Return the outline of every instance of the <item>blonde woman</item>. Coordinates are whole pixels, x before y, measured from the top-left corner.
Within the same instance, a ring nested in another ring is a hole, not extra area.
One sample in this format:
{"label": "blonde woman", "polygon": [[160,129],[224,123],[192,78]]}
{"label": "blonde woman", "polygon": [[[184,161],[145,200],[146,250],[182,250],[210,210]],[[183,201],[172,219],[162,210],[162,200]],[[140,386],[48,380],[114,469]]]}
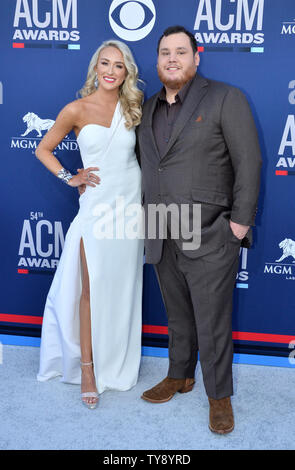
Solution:
{"label": "blonde woman", "polygon": [[[82,185],[87,188],[79,198],[80,208],[67,233],[63,252],[46,301],[43,320],[38,380],[43,381],[59,375],[64,382],[81,384],[82,402],[90,409],[97,407],[99,394],[106,390],[128,390],[137,383],[141,352],[141,324],[143,241],[140,236],[126,236],[122,223],[128,208],[140,207],[141,193],[141,176],[135,153],[135,127],[140,123],[143,94],[137,87],[138,71],[131,52],[125,44],[112,39],[103,43],[95,53],[90,61],[86,83],[80,92],[81,98],[66,105],[59,114],[53,126],[43,138],[36,151],[37,158],[53,173],[73,189]],[[53,150],[72,129],[76,133],[84,168],[74,175],[64,168],[53,154]],[[141,217],[135,212],[136,225],[140,227]],[[120,221],[119,234],[115,229]]]}

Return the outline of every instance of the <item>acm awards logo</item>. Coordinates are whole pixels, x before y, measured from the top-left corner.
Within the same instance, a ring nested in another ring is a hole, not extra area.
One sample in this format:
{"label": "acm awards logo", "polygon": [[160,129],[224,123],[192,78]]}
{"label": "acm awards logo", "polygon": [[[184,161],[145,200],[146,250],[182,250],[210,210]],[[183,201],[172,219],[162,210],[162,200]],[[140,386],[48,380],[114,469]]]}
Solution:
{"label": "acm awards logo", "polygon": [[[291,175],[295,176],[295,115],[290,113],[287,117],[281,140],[279,149],[278,153],[279,157],[276,167],[279,170],[276,170],[276,175],[287,176]],[[295,79],[289,82],[288,87],[290,91],[288,96],[288,100],[290,105],[295,105]]]}
{"label": "acm awards logo", "polygon": [[[230,45],[245,46],[262,45],[264,42],[263,24],[264,10],[264,0],[199,0],[195,21],[194,28],[197,32],[195,36],[199,44],[209,45],[216,44],[225,46]],[[249,52],[263,52],[263,48],[253,48]]]}
{"label": "acm awards logo", "polygon": [[[16,0],[13,24],[14,30],[13,37],[13,41],[31,41],[28,43],[14,43],[13,47],[17,48],[32,47],[38,47],[38,42],[49,41],[53,42],[64,41],[76,42],[80,40],[80,33],[77,29],[77,0],[51,0],[50,2],[42,0]],[[79,49],[79,44],[74,47],[67,47],[70,49]]]}
{"label": "acm awards logo", "polygon": [[156,18],[156,12],[154,4],[152,0],[141,0],[135,1],[117,0],[113,0],[109,10],[109,21],[111,27],[117,36],[124,40],[131,41],[139,41],[148,35],[152,30],[154,26]]}
{"label": "acm awards logo", "polygon": [[[30,149],[34,153],[40,141],[43,137],[46,132],[52,127],[55,121],[51,119],[44,119],[39,117],[35,112],[29,112],[24,115],[22,119],[23,123],[23,127],[21,135],[18,137],[12,137],[10,145],[11,149]],[[56,150],[65,151],[79,151],[79,149],[77,141],[69,138],[69,136],[65,136],[62,142],[58,145],[53,153],[56,154]]]}
{"label": "acm awards logo", "polygon": [[266,262],[264,270],[264,274],[277,275],[284,275],[286,280],[295,280],[295,241],[289,238],[285,238],[278,244],[278,248],[280,248],[281,252],[281,256],[273,262]]}
{"label": "acm awards logo", "polygon": [[236,288],[244,288],[244,289],[249,287],[248,283],[249,279],[249,273],[247,268],[248,258],[248,249],[246,248],[240,248],[240,267],[237,274],[236,281]]}
{"label": "acm awards logo", "polygon": [[286,21],[282,23],[281,35],[288,36],[290,36],[295,35],[295,18],[291,21]]}
{"label": "acm awards logo", "polygon": [[18,265],[18,273],[23,274],[46,273],[51,274],[57,266],[64,244],[64,234],[61,221],[52,221],[44,219],[43,212],[37,211],[31,211],[29,218],[24,220],[21,234],[18,254],[19,258]]}

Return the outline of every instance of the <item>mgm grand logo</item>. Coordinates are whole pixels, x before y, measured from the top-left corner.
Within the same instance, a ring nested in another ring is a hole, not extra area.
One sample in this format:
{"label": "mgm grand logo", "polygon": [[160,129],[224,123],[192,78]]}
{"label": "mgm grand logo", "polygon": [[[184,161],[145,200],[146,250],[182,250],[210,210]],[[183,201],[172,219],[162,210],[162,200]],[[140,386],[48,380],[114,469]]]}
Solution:
{"label": "mgm grand logo", "polygon": [[286,238],[280,242],[278,246],[281,250],[281,256],[273,262],[269,262],[265,264],[264,270],[264,274],[284,276],[286,280],[295,280],[295,241],[289,238]]}
{"label": "mgm grand logo", "polygon": [[[44,136],[51,128],[54,125],[55,121],[51,119],[44,119],[40,117],[36,114],[32,112],[29,112],[24,115],[22,119],[23,123],[23,130],[20,136],[16,136],[11,138],[11,145],[10,145],[12,149],[29,149],[35,151],[40,141]],[[70,139],[68,135],[66,135],[60,144],[56,148],[55,150],[66,151],[79,151],[78,145],[75,139]]]}

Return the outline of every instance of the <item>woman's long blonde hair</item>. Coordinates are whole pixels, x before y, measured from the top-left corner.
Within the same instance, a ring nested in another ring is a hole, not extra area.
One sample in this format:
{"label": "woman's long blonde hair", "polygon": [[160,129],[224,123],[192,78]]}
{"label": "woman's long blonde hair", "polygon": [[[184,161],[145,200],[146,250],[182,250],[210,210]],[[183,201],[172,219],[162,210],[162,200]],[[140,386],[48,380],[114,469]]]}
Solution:
{"label": "woman's long blonde hair", "polygon": [[85,97],[96,91],[95,83],[96,77],[96,73],[94,69],[96,67],[99,55],[102,50],[107,47],[115,47],[122,53],[127,73],[125,80],[121,85],[119,89],[119,99],[122,107],[122,111],[125,118],[125,125],[127,129],[129,129],[139,124],[141,120],[142,112],[143,93],[137,86],[137,82],[142,81],[138,79],[138,68],[135,62],[132,54],[128,46],[123,42],[116,40],[108,40],[103,42],[93,55],[89,65],[86,81],[83,87],[79,92],[80,96]]}

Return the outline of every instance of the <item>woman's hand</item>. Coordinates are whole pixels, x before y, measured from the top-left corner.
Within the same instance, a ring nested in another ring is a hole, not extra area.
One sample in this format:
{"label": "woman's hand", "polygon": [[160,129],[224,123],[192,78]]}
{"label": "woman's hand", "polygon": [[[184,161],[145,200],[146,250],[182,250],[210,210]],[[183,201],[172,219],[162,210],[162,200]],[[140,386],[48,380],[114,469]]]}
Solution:
{"label": "woman's hand", "polygon": [[69,181],[68,184],[73,187],[78,187],[82,185],[86,185],[94,187],[98,184],[100,183],[100,179],[98,176],[90,172],[99,170],[99,168],[97,167],[90,167],[86,169],[78,169],[78,174],[74,175]]}

